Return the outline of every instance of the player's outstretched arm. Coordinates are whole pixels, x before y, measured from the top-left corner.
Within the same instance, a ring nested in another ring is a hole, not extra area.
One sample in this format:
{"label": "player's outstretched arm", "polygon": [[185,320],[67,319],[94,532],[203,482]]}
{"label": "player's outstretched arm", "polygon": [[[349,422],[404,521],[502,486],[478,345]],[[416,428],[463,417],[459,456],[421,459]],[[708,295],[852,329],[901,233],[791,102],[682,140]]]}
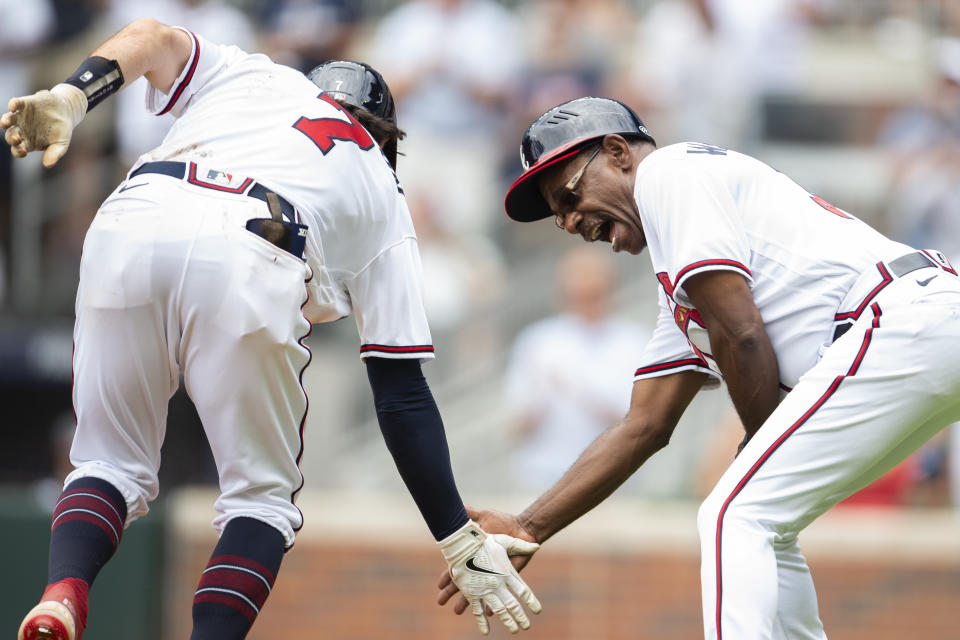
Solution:
{"label": "player's outstretched arm", "polygon": [[[707,374],[691,371],[637,381],[634,385],[629,412],[622,422],[604,432],[587,448],[559,481],[518,516],[492,511],[470,511],[471,515],[491,534],[501,533],[540,544],[602,502],[652,455],[667,444],[680,417],[705,380]],[[438,603],[443,605],[455,595],[458,586],[441,576]],[[532,553],[526,553],[521,549],[513,549],[514,565],[519,568],[525,565]],[[460,615],[469,605],[463,597],[455,599],[454,611]]]}
{"label": "player's outstretched arm", "polygon": [[530,622],[523,605],[535,613],[540,612],[540,604],[530,589],[519,576],[508,558],[507,549],[521,548],[528,553],[535,551],[537,545],[505,535],[490,536],[468,516],[454,481],[442,420],[417,360],[393,359],[370,357],[365,360],[381,431],[399,472],[439,546],[448,567],[448,574],[468,600],[482,634],[488,634],[489,626],[483,611],[485,606],[513,633],[529,628]]}
{"label": "player's outstretched arm", "polygon": [[191,40],[186,33],[150,19],[141,19],[130,24],[98,47],[65,82],[32,95],[12,98],[7,105],[8,111],[0,117],[0,128],[5,129],[5,139],[14,157],[22,158],[32,151],[43,151],[43,166],[52,167],[66,153],[73,131],[88,111],[127,84],[144,75],[155,88],[167,93],[182,70],[192,50]]}

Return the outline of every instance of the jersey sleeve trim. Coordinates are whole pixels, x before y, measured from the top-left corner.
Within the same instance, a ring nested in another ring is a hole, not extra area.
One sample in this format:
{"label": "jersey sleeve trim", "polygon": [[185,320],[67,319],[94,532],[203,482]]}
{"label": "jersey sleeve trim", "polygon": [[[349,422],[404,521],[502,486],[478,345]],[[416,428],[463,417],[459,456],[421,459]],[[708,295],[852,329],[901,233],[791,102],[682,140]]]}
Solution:
{"label": "jersey sleeve trim", "polygon": [[675,291],[681,288],[682,283],[689,277],[697,272],[722,269],[738,271],[744,274],[751,283],[753,280],[752,272],[744,265],[738,261],[726,259],[711,259],[698,261],[688,265],[680,270],[677,275],[674,282],[673,289]]}
{"label": "jersey sleeve trim", "polygon": [[191,58],[184,76],[171,95],[166,106],[155,115],[159,116],[164,115],[170,111],[179,99],[194,76],[199,61],[200,53],[200,47],[198,38],[193,32],[186,29],[180,28],[191,37],[192,43],[192,49]]}
{"label": "jersey sleeve trim", "polygon": [[435,351],[433,345],[419,345],[399,346],[375,344],[362,344],[360,348],[361,358],[373,356],[392,358],[405,358],[410,357],[427,358],[431,358],[435,357]]}
{"label": "jersey sleeve trim", "polygon": [[718,378],[718,374],[709,367],[705,361],[699,358],[689,358],[687,359],[675,360],[642,367],[636,370],[634,376],[634,381],[650,378],[658,377],[689,370],[693,370],[707,373]]}

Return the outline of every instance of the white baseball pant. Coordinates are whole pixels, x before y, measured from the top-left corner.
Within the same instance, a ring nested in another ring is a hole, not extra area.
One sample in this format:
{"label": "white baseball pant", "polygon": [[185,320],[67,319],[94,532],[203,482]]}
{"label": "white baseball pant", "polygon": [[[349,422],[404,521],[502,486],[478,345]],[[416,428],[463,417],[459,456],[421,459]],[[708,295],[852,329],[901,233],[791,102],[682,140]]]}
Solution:
{"label": "white baseball pant", "polygon": [[705,639],[711,640],[821,640],[825,638],[810,572],[797,543],[798,533],[827,509],[882,476],[949,423],[960,418],[960,279],[934,266],[907,273],[881,290],[849,331],[824,350],[820,361],[805,374],[730,466],[697,514],[702,556],[701,574]]}
{"label": "white baseball pant", "polygon": [[127,501],[128,523],[145,513],[158,491],[157,473],[166,425],[168,401],[178,386],[180,373],[204,426],[219,473],[220,495],[214,506],[220,514],[213,523],[219,532],[232,517],[256,517],[281,531],[289,548],[303,517],[292,501],[303,482],[297,463],[302,452],[302,427],[308,403],[299,378],[310,359],[309,350],[299,342],[308,335],[311,326],[301,313],[309,270],[303,261],[244,229],[247,218],[269,218],[267,204],[254,198],[191,185],[166,175],[146,174],[126,182],[103,203],[86,236],[81,263],[74,334],[74,402],[78,426],[70,458],[77,468],[67,479],[94,475],[115,484]]}

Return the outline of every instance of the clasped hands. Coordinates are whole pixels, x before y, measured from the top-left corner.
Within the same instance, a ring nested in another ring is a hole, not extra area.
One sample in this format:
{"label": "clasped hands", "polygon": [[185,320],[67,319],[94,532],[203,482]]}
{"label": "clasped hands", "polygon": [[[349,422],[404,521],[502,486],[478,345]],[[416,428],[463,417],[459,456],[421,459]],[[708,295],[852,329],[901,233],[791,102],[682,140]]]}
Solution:
{"label": "clasped hands", "polygon": [[469,523],[438,543],[450,569],[441,576],[439,584],[438,604],[443,605],[460,593],[454,605],[454,612],[459,615],[470,608],[483,635],[489,634],[488,616],[497,615],[512,634],[531,626],[521,601],[534,613],[539,613],[541,606],[534,594],[517,573],[539,548],[533,537],[520,525],[515,516],[495,511],[476,511],[468,508]]}

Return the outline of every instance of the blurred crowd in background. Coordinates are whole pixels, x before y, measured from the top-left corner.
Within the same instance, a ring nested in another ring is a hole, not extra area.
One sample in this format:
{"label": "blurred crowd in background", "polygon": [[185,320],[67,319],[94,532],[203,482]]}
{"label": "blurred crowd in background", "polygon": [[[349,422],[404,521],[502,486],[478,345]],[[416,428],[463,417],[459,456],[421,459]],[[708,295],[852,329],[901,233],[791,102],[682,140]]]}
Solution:
{"label": "blurred crowd in background", "polygon": [[[512,0],[0,0],[0,96],[3,100],[53,85],[69,75],[96,45],[131,20],[148,15],[306,71],[326,59],[347,58],[368,61],[385,76],[397,100],[400,125],[407,133],[398,167],[421,244],[427,309],[439,357],[425,369],[438,397],[461,486],[537,493],[554,481],[585,445],[626,411],[634,363],[655,319],[655,285],[647,257],[612,256],[608,247],[580,248],[549,224],[513,224],[503,214],[502,196],[520,168],[518,148],[522,132],[536,116],[557,103],[585,94],[620,98],[639,112],[660,146],[695,139],[749,152],[790,175],[811,191],[916,247],[933,247],[960,261],[960,1],[945,0]],[[0,481],[36,486],[40,501],[56,497],[72,426],[70,403],[71,320],[84,233],[99,205],[137,158],[160,141],[173,119],[146,114],[142,79],[86,116],[65,159],[55,170],[41,170],[36,158],[14,164],[5,149],[0,156]],[[350,319],[316,329],[310,342],[315,358],[306,382],[311,401],[304,469],[308,487],[347,484],[373,487],[398,482],[373,420],[354,327]],[[735,452],[739,426],[723,392],[710,392],[669,447],[623,490],[654,496],[692,498],[706,490]],[[960,503],[960,489],[950,491],[951,433],[944,433],[859,500],[894,505]],[[173,400],[161,479],[166,487],[213,478],[197,420],[181,391]],[[461,452],[488,446],[503,468],[471,467]],[[356,463],[370,470],[357,480]]]}

